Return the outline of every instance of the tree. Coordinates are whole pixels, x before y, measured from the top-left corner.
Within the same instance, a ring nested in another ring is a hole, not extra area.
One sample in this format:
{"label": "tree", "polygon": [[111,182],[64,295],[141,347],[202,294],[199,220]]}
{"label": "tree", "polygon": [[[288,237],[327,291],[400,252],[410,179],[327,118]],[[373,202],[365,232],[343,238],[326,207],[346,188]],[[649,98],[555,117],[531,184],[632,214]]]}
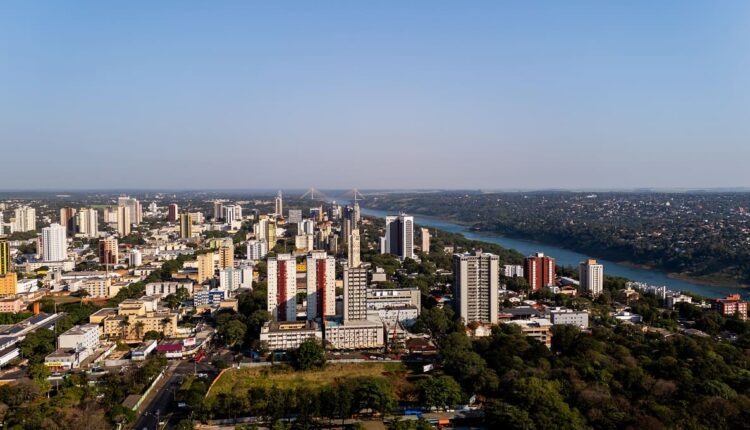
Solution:
{"label": "tree", "polygon": [[237,343],[244,339],[245,335],[247,329],[244,323],[237,319],[233,319],[227,323],[220,326],[219,332],[223,337],[228,346],[233,346]]}
{"label": "tree", "polygon": [[437,377],[430,377],[420,380],[417,385],[420,391],[420,398],[423,406],[440,408],[453,406],[460,403],[464,397],[460,385],[450,376],[444,375]]}
{"label": "tree", "polygon": [[300,346],[290,354],[292,365],[298,370],[307,370],[316,369],[324,367],[326,362],[325,351],[322,345],[317,340],[309,339],[300,344]]}

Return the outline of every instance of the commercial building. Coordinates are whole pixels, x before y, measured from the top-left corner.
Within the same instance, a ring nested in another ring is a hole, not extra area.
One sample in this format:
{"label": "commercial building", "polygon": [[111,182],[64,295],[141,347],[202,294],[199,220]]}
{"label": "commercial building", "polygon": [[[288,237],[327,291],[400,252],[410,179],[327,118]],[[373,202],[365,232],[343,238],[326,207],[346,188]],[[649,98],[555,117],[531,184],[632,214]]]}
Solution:
{"label": "commercial building", "polygon": [[536,254],[526,257],[524,261],[524,276],[533,291],[537,291],[544,287],[555,285],[556,281],[555,266],[555,259],[544,255],[543,253],[536,253]]}
{"label": "commercial building", "polygon": [[604,276],[603,265],[598,263],[595,259],[588,259],[585,261],[580,263],[579,272],[580,286],[593,297],[600,295],[603,289],[603,282]]}
{"label": "commercial building", "polygon": [[77,325],[58,336],[57,343],[57,348],[70,349],[76,349],[80,350],[85,349],[92,352],[99,346],[101,334],[101,330],[99,324],[86,324],[82,325]]}
{"label": "commercial building", "polygon": [[386,224],[385,247],[386,252],[397,256],[401,259],[410,258],[414,258],[413,246],[414,242],[413,234],[414,224],[413,216],[402,214],[396,216],[386,216],[385,220]]}
{"label": "commercial building", "polygon": [[466,323],[475,322],[496,324],[498,320],[498,295],[499,259],[497,255],[477,251],[473,254],[454,254],[453,259],[454,281],[454,301],[457,313]]}
{"label": "commercial building", "polygon": [[326,251],[314,251],[306,258],[307,280],[307,320],[313,320],[319,318],[324,319],[330,316],[334,316],[336,312],[335,305],[335,257],[327,255]]}
{"label": "commercial building", "polygon": [[278,254],[277,256],[268,258],[267,265],[267,309],[276,321],[296,321],[296,297],[297,293],[296,284],[296,262],[294,257],[289,254]]}
{"label": "commercial building", "polygon": [[368,288],[367,293],[366,303],[368,310],[377,310],[387,308],[397,308],[407,306],[413,306],[421,310],[421,293],[419,289],[415,288]]}
{"label": "commercial building", "polygon": [[368,278],[367,269],[359,267],[345,267],[343,275],[344,280],[343,309],[343,318],[345,322],[352,320],[363,320],[367,318],[367,294]]}
{"label": "commercial building", "polygon": [[268,252],[268,248],[266,240],[249,240],[247,243],[246,255],[249,260],[257,261],[262,260],[266,256]]}
{"label": "commercial building", "polygon": [[325,321],[324,331],[323,336],[326,346],[334,350],[380,349],[385,347],[386,329],[383,323],[374,321],[364,320],[350,320],[343,323],[332,321]]}
{"label": "commercial building", "polygon": [[61,261],[67,259],[67,239],[65,227],[53,222],[49,227],[43,227],[41,237],[43,249],[43,256],[42,260],[46,262],[55,261]]}
{"label": "commercial building", "polygon": [[287,322],[270,321],[265,323],[261,329],[260,338],[261,345],[272,351],[285,351],[298,348],[304,341],[311,339],[322,342],[323,334],[318,324],[313,321]]}
{"label": "commercial building", "polygon": [[298,209],[289,209],[288,212],[288,222],[291,223],[300,223],[302,220],[302,210]]}
{"label": "commercial building", "polygon": [[741,300],[740,294],[733,294],[735,295],[730,295],[722,299],[715,299],[712,305],[713,309],[726,317],[737,316],[743,320],[747,319],[748,302]]}
{"label": "commercial building", "polygon": [[222,207],[222,215],[226,224],[231,224],[236,221],[240,221],[242,218],[242,209],[240,205],[230,205]]}
{"label": "commercial building", "polygon": [[99,260],[101,265],[114,265],[118,264],[119,258],[118,241],[116,237],[111,236],[99,240]]}

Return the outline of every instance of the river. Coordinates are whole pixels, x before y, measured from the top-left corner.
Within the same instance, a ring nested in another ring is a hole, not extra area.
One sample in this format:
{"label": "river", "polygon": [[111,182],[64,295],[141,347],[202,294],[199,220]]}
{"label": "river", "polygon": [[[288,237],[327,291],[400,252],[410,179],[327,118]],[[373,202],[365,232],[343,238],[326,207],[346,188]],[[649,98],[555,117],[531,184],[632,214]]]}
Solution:
{"label": "river", "polygon": [[[577,267],[580,262],[588,258],[595,258],[604,266],[604,270],[607,275],[624,277],[636,281],[658,286],[667,286],[670,290],[683,291],[688,291],[708,297],[723,297],[729,294],[741,294],[745,299],[750,298],[750,291],[738,288],[705,285],[691,282],[684,280],[671,278],[664,272],[657,270],[634,267],[583,254],[556,246],[527,240],[509,238],[491,234],[486,232],[470,231],[464,226],[440,219],[417,215],[413,215],[417,224],[454,233],[459,233],[470,239],[494,243],[509,249],[513,249],[525,255],[529,255],[536,252],[541,252],[556,259],[556,265]],[[391,213],[385,211],[361,207],[361,212],[365,215],[382,218]]]}

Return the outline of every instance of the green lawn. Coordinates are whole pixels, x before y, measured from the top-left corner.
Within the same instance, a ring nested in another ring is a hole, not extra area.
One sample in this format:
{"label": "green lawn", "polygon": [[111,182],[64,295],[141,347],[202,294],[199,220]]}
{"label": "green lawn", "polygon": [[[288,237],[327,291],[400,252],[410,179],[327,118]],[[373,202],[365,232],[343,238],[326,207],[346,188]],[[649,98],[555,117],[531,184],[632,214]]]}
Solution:
{"label": "green lawn", "polygon": [[279,387],[290,388],[306,387],[317,388],[333,383],[338,379],[342,379],[365,376],[386,378],[396,390],[409,383],[406,380],[409,375],[408,369],[401,363],[368,362],[366,363],[329,364],[322,370],[297,372],[286,366],[251,367],[238,369],[227,369],[214,384],[210,391],[209,396],[215,396],[221,393],[245,392],[252,387],[262,386],[271,387],[275,385]]}

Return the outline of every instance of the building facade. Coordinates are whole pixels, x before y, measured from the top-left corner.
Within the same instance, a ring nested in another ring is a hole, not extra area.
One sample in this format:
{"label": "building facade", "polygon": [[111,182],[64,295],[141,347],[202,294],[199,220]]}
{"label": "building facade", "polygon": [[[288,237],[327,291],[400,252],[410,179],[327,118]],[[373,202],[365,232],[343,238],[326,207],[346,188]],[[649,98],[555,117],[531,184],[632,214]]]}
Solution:
{"label": "building facade", "polygon": [[323,319],[327,317],[335,315],[335,257],[327,255],[326,251],[313,251],[307,258],[307,320],[314,320],[318,318]]}
{"label": "building facade", "polygon": [[267,309],[276,321],[296,321],[296,297],[297,293],[296,284],[296,262],[293,256],[289,254],[278,254],[277,256],[269,258],[267,262]]}
{"label": "building facade", "polygon": [[493,254],[478,252],[471,254],[457,254],[453,256],[454,279],[454,300],[457,312],[466,323],[475,322],[496,324],[498,320],[498,301],[499,257]]}
{"label": "building facade", "polygon": [[532,291],[537,291],[544,287],[555,285],[556,281],[555,266],[555,259],[544,255],[543,253],[536,253],[536,254],[526,257],[524,261],[524,276],[531,287]]}

